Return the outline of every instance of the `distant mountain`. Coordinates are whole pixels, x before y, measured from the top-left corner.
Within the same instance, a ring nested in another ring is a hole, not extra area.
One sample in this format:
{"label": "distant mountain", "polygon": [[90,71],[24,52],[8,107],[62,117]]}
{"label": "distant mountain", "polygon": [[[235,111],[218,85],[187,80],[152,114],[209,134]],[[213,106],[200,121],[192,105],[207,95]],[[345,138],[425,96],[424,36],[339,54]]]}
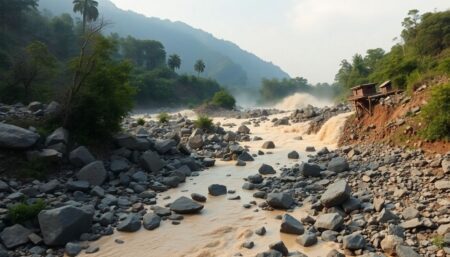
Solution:
{"label": "distant mountain", "polygon": [[[109,27],[107,32],[115,32],[122,36],[126,36],[130,35],[140,39],[150,39],[157,40],[163,43],[166,49],[168,55],[175,53],[179,55],[182,59],[181,72],[194,73],[193,66],[197,59],[203,59],[207,67],[204,75],[214,78],[224,85],[230,87],[259,87],[262,78],[285,78],[290,76],[274,64],[265,61],[253,54],[241,49],[234,43],[216,38],[211,34],[181,22],[174,22],[153,17],[149,17],[130,11],[126,11],[118,8],[110,0],[99,0],[99,10],[102,16],[113,25]],[[72,0],[40,0],[40,10],[47,10],[56,15],[63,13],[72,13]]]}

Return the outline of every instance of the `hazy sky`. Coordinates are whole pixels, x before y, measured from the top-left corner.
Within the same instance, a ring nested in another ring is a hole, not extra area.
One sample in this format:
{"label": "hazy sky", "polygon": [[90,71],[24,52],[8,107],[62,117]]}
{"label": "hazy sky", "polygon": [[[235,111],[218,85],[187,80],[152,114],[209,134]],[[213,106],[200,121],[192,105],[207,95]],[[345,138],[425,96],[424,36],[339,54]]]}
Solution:
{"label": "hazy sky", "polygon": [[112,0],[119,8],[132,10],[145,15],[183,22],[211,33],[216,37],[228,40],[237,44],[243,49],[250,51],[265,60],[273,62],[294,77],[299,76],[305,77],[311,82],[332,82],[341,60],[345,58],[350,58],[355,52],[364,53],[367,49],[379,47],[389,49],[393,44],[392,39],[400,33],[402,20],[410,9],[419,9],[421,13],[429,11],[450,9],[450,0]]}

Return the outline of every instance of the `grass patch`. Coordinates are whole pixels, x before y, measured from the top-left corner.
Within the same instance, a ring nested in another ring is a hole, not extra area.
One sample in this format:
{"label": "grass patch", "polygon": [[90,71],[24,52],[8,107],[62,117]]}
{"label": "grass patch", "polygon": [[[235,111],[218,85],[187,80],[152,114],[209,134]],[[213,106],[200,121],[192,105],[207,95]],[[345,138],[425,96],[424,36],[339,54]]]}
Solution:
{"label": "grass patch", "polygon": [[24,202],[11,206],[8,210],[8,216],[11,221],[15,224],[18,223],[22,223],[29,220],[36,218],[40,211],[41,211],[46,207],[46,203],[41,199],[37,199],[35,203],[29,204]]}
{"label": "grass patch", "polygon": [[198,128],[203,129],[211,129],[213,125],[213,120],[207,116],[205,115],[202,115],[198,116],[197,120],[194,121],[194,125]]}
{"label": "grass patch", "polygon": [[421,116],[426,126],[421,132],[422,136],[427,139],[432,140],[450,140],[450,83],[435,86],[432,90],[430,98],[427,104],[423,107],[421,112]]}
{"label": "grass patch", "polygon": [[432,244],[436,246],[440,249],[442,249],[445,245],[444,237],[439,235],[435,236],[432,240]]}
{"label": "grass patch", "polygon": [[143,118],[139,118],[137,119],[137,123],[140,127],[141,126],[145,125],[145,120]]}
{"label": "grass patch", "polygon": [[163,112],[159,114],[158,114],[157,118],[160,123],[167,123],[169,121],[170,117],[168,113],[164,112]]}
{"label": "grass patch", "polygon": [[34,159],[29,161],[25,160],[23,162],[18,169],[19,173],[19,177],[25,178],[42,179],[47,178],[48,174],[53,172],[58,166],[58,164],[54,162],[51,162],[47,160],[39,159]]}

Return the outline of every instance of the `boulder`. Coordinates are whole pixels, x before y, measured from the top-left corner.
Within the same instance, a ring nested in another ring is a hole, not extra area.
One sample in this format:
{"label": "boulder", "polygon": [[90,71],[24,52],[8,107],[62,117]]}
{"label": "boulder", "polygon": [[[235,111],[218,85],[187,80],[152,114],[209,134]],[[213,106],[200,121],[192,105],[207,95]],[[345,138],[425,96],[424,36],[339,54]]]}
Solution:
{"label": "boulder", "polygon": [[313,232],[308,231],[303,234],[304,235],[299,236],[296,238],[296,242],[305,247],[308,247],[313,245],[317,243],[317,237],[315,233]]}
{"label": "boulder", "polygon": [[69,132],[65,129],[61,127],[57,129],[51,134],[46,138],[46,142],[45,142],[47,146],[54,145],[60,143],[67,145],[69,141]]}
{"label": "boulder", "polygon": [[354,233],[343,237],[343,245],[344,249],[355,250],[363,249],[366,245],[366,242],[364,238],[361,234],[357,233]]}
{"label": "boulder", "polygon": [[435,187],[440,190],[446,190],[450,189],[450,180],[440,180],[435,182]]}
{"label": "boulder", "polygon": [[176,200],[170,205],[170,209],[174,212],[180,214],[190,214],[197,213],[202,210],[204,206],[194,201],[189,198],[182,196]]}
{"label": "boulder", "polygon": [[141,164],[144,169],[149,172],[157,172],[163,168],[166,164],[160,157],[156,152],[150,151],[146,151],[146,152],[142,154],[140,161]]}
{"label": "boulder", "polygon": [[242,152],[238,157],[238,161],[239,160],[247,162],[250,161],[254,161],[254,158],[246,151]]}
{"label": "boulder", "polygon": [[29,103],[27,107],[30,111],[34,113],[35,112],[43,109],[43,104],[40,102],[35,101],[30,103]]}
{"label": "boulder", "polygon": [[275,147],[275,145],[273,141],[267,141],[263,143],[262,148],[265,149],[274,149]]}
{"label": "boulder", "polygon": [[337,213],[325,213],[327,214],[322,214],[318,216],[315,223],[315,227],[318,229],[331,230],[336,231],[343,225],[344,221],[343,217]]}
{"label": "boulder", "polygon": [[[271,249],[279,252],[283,255],[281,256],[288,256],[289,252],[283,241],[278,241],[278,242],[270,244],[269,247]],[[276,256],[278,255],[274,255],[272,256]],[[270,254],[269,256],[271,256]]]}
{"label": "boulder", "polygon": [[20,245],[26,244],[29,240],[28,236],[33,233],[31,231],[19,224],[14,225],[6,228],[0,233],[0,237],[4,245],[9,249],[13,248]]}
{"label": "boulder", "polygon": [[30,161],[37,160],[41,160],[49,162],[56,162],[61,160],[62,158],[62,153],[52,149],[40,149],[42,150],[32,151],[28,151],[26,152],[27,160]]}
{"label": "boulder", "polygon": [[330,251],[326,256],[327,257],[345,257],[345,255],[341,253],[334,249]]}
{"label": "boulder", "polygon": [[384,252],[390,255],[394,255],[395,254],[396,246],[400,244],[403,244],[403,239],[397,236],[393,235],[388,235],[381,241],[380,245]]}
{"label": "boulder", "polygon": [[290,194],[284,193],[269,193],[267,196],[266,200],[269,205],[270,206],[276,209],[287,209],[291,207],[294,204],[294,200]]}
{"label": "boulder", "polygon": [[128,216],[117,225],[117,230],[123,232],[134,232],[138,231],[141,227],[141,222],[140,217],[136,214],[129,214]]}
{"label": "boulder", "polygon": [[244,134],[248,134],[250,133],[250,129],[246,126],[245,125],[241,125],[238,129],[238,133]]}
{"label": "boulder", "polygon": [[308,177],[319,177],[321,176],[320,171],[321,173],[321,167],[316,164],[307,163],[303,163],[300,165],[300,169],[299,169],[303,176]]}
{"label": "boulder", "polygon": [[213,196],[218,196],[227,194],[227,190],[226,186],[218,184],[213,184],[209,186],[208,189],[209,194]]}
{"label": "boulder", "polygon": [[280,232],[289,234],[293,234],[300,235],[304,233],[304,228],[302,223],[290,215],[288,214],[284,214],[282,218],[281,226],[280,228]]}
{"label": "boulder", "polygon": [[206,202],[207,198],[204,196],[200,194],[196,193],[192,193],[191,196],[192,199],[199,202]]}
{"label": "boulder", "polygon": [[80,244],[78,243],[74,243],[70,242],[66,244],[65,248],[65,252],[69,257],[73,257],[78,255],[81,252],[82,248]]}
{"label": "boulder", "polygon": [[321,198],[321,202],[324,206],[328,208],[340,205],[349,199],[351,193],[351,189],[350,188],[345,180],[339,180],[328,186],[326,191],[322,194]]}
{"label": "boulder", "polygon": [[76,175],[76,177],[80,180],[89,182],[90,185],[99,186],[103,184],[107,178],[107,172],[102,161],[95,161],[83,167]]}
{"label": "boulder", "polygon": [[114,137],[115,142],[121,147],[133,150],[144,151],[148,150],[151,146],[149,141],[145,138],[136,137],[129,134],[119,134]]}
{"label": "boulder", "polygon": [[69,160],[71,164],[77,167],[82,167],[95,161],[95,158],[89,151],[85,146],[80,146],[69,153]]}
{"label": "boulder", "polygon": [[300,157],[299,153],[296,151],[292,151],[288,153],[288,159],[299,159]]}
{"label": "boulder", "polygon": [[201,135],[194,135],[190,137],[189,136],[188,144],[190,148],[195,149],[199,149],[204,146],[203,136]]}
{"label": "boulder", "polygon": [[154,213],[146,213],[143,217],[143,227],[148,230],[153,230],[160,226],[161,218],[157,215]]}
{"label": "boulder", "polygon": [[271,250],[263,252],[257,254],[256,257],[283,257],[283,254],[281,252],[274,250]]}
{"label": "boulder", "polygon": [[0,148],[15,149],[24,149],[29,148],[35,144],[41,136],[31,131],[12,125],[0,122]]}
{"label": "boulder", "polygon": [[349,165],[347,161],[342,157],[336,157],[332,159],[331,160],[328,164],[328,170],[339,173],[340,172],[346,171],[349,169]]}
{"label": "boulder", "polygon": [[42,233],[45,244],[51,246],[61,246],[73,240],[78,240],[81,234],[84,233],[90,232],[92,226],[93,214],[83,209],[68,205],[53,209],[41,211],[38,216],[39,225]]}
{"label": "boulder", "polygon": [[419,257],[422,255],[420,255],[410,247],[409,246],[401,245],[397,245],[396,249],[396,253],[398,257]]}
{"label": "boulder", "polygon": [[60,104],[58,102],[52,101],[47,106],[45,110],[45,115],[50,116],[55,116],[61,113],[62,112],[62,108]]}
{"label": "boulder", "polygon": [[258,170],[259,173],[263,175],[267,175],[276,174],[276,172],[272,166],[266,164],[262,164],[260,168]]}
{"label": "boulder", "polygon": [[164,154],[170,151],[172,148],[177,146],[177,142],[175,140],[171,139],[168,139],[164,140],[156,140],[155,145],[154,147],[159,154]]}
{"label": "boulder", "polygon": [[378,214],[377,221],[380,223],[386,223],[390,221],[395,221],[399,220],[399,217],[389,210],[385,208]]}

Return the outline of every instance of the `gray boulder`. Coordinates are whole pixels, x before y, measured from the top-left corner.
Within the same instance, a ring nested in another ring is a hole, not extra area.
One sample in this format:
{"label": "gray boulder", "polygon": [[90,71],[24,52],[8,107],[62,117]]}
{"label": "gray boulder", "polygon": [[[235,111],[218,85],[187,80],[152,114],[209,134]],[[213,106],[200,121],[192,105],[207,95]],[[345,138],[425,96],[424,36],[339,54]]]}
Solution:
{"label": "gray boulder", "polygon": [[69,132],[65,129],[61,127],[57,129],[51,134],[46,138],[46,142],[45,142],[47,146],[54,145],[60,143],[67,145],[69,141]]}
{"label": "gray boulder", "polygon": [[35,112],[43,109],[43,104],[40,102],[35,101],[30,103],[29,103],[27,107],[30,111],[34,113]]}
{"label": "gray boulder", "polygon": [[296,151],[292,151],[288,153],[288,159],[299,159],[300,157],[299,153]]}
{"label": "gray boulder", "polygon": [[328,164],[328,170],[339,173],[340,172],[346,171],[349,169],[349,165],[347,161],[342,157],[336,157],[332,159],[331,160]]}
{"label": "gray boulder", "polygon": [[107,178],[107,172],[102,161],[95,161],[83,167],[76,175],[76,177],[80,180],[89,182],[90,185],[99,186],[103,184]]}
{"label": "gray boulder", "polygon": [[141,165],[146,171],[151,172],[157,172],[163,168],[166,164],[160,157],[156,152],[151,151],[147,151],[143,154],[142,154],[140,162],[141,162]]}
{"label": "gray boulder", "polygon": [[337,213],[328,213],[326,214],[322,214],[318,216],[315,223],[315,227],[318,229],[331,230],[335,231],[337,230],[343,225],[344,221],[343,217]]}
{"label": "gray boulder", "polygon": [[308,247],[313,245],[317,243],[317,237],[315,233],[313,232],[308,231],[303,234],[304,235],[299,236],[296,238],[296,242],[305,247]]}
{"label": "gray boulder", "polygon": [[170,209],[174,212],[180,214],[190,214],[197,213],[201,210],[202,210],[204,206],[194,201],[189,198],[182,196],[176,200],[170,205]]}
{"label": "gray boulder", "polygon": [[321,176],[320,171],[321,173],[321,167],[316,164],[307,163],[303,163],[300,165],[300,169],[299,169],[303,176],[308,177],[319,177]]}
{"label": "gray boulder", "polygon": [[64,245],[70,241],[74,240],[78,240],[81,234],[84,233],[90,232],[92,226],[93,214],[83,209],[72,206],[65,206],[57,208],[41,211],[38,216],[38,220],[45,244],[51,246],[57,246]]}
{"label": "gray boulder", "polygon": [[262,148],[265,149],[274,149],[275,147],[275,145],[273,141],[267,141],[263,143]]}
{"label": "gray boulder", "polygon": [[69,153],[69,160],[71,164],[77,167],[82,167],[95,161],[95,158],[89,151],[85,146],[80,146]]}
{"label": "gray boulder", "polygon": [[304,233],[304,228],[302,223],[290,215],[288,214],[284,214],[282,218],[281,226],[280,228],[280,232],[289,234],[293,234],[300,235]]}
{"label": "gray boulder", "polygon": [[276,172],[272,166],[266,164],[262,164],[260,168],[258,170],[259,173],[263,175],[267,175],[276,174]]}
{"label": "gray boulder", "polygon": [[251,133],[250,132],[250,129],[246,126],[245,125],[241,125],[238,129],[238,133],[247,134]]}
{"label": "gray boulder", "polygon": [[322,194],[321,199],[322,204],[327,208],[336,206],[341,204],[348,200],[351,194],[351,190],[346,181],[344,180],[339,180],[328,186],[326,191]]}
{"label": "gray boulder", "polygon": [[143,217],[143,227],[148,230],[153,230],[160,226],[161,218],[157,215],[154,213],[146,213]]}
{"label": "gray boulder", "polygon": [[31,131],[12,125],[0,122],[0,148],[15,149],[25,149],[30,147],[34,145],[40,137],[39,135]]}
{"label": "gray boulder", "polygon": [[[269,247],[271,249],[279,252],[283,255],[281,256],[288,256],[289,252],[283,241],[278,241],[278,242],[270,244]],[[278,255],[273,255],[276,256]]]}
{"label": "gray boulder", "polygon": [[213,184],[209,186],[208,189],[209,194],[213,196],[218,196],[227,194],[227,190],[226,186],[218,184]]}
{"label": "gray boulder", "polygon": [[198,149],[204,146],[203,136],[201,135],[191,135],[193,136],[189,137],[188,144],[190,148],[194,149]]}
{"label": "gray boulder", "polygon": [[207,198],[203,195],[196,193],[192,193],[191,196],[192,199],[199,202],[206,202]]}
{"label": "gray boulder", "polygon": [[420,255],[411,248],[411,247],[403,245],[397,245],[396,249],[396,253],[398,257],[419,257],[422,255]]}
{"label": "gray boulder", "polygon": [[136,137],[128,134],[120,134],[114,137],[114,138],[116,142],[120,147],[127,148],[132,150],[145,151],[149,149],[150,149],[151,145],[149,141],[145,138]]}
{"label": "gray boulder", "polygon": [[43,149],[39,150],[33,151],[28,151],[26,152],[27,160],[30,161],[37,160],[41,160],[51,162],[56,162],[61,160],[62,158],[62,153],[52,149]]}
{"label": "gray boulder", "polygon": [[9,249],[13,248],[17,246],[22,245],[28,242],[29,240],[28,236],[33,233],[31,231],[19,224],[14,225],[6,228],[0,233],[0,237],[4,245]]}
{"label": "gray boulder", "polygon": [[269,193],[267,196],[266,200],[268,204],[272,207],[276,209],[287,209],[291,207],[294,203],[294,200],[290,194],[284,193]]}
{"label": "gray boulder", "polygon": [[137,214],[129,214],[128,216],[117,225],[117,230],[123,232],[134,232],[138,231],[141,227],[141,223],[140,218]]}
{"label": "gray boulder", "polygon": [[355,250],[363,249],[366,245],[366,242],[364,238],[361,234],[357,233],[354,233],[343,237],[343,245],[344,249]]}
{"label": "gray boulder", "polygon": [[154,146],[156,150],[159,154],[164,154],[170,151],[172,148],[177,146],[177,142],[175,140],[171,139],[168,139],[164,140],[158,140],[155,142],[155,146]]}
{"label": "gray boulder", "polygon": [[246,151],[242,152],[238,157],[238,161],[239,160],[247,162],[250,161],[254,161],[254,158]]}
{"label": "gray boulder", "polygon": [[73,257],[78,255],[81,252],[82,248],[80,244],[78,243],[74,243],[70,242],[66,244],[65,248],[65,252],[69,257]]}
{"label": "gray boulder", "polygon": [[61,105],[58,102],[52,101],[47,106],[45,110],[45,115],[50,116],[54,116],[59,114],[60,113],[61,113],[62,109]]}

